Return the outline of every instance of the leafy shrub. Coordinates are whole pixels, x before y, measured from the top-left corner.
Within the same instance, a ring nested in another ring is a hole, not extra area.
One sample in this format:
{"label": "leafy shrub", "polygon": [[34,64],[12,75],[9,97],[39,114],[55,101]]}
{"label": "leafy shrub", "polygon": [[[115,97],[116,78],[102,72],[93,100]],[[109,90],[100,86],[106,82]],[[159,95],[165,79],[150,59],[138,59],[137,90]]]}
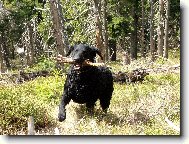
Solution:
{"label": "leafy shrub", "polygon": [[56,64],[54,60],[53,62],[53,60],[48,58],[44,56],[43,56],[39,59],[38,63],[37,63],[33,66],[32,67],[30,70],[36,71],[37,70],[45,70],[50,69],[51,70],[56,68]]}
{"label": "leafy shrub", "polygon": [[16,129],[18,130],[26,127],[27,125],[27,119],[29,116],[33,116],[35,120],[35,127],[38,128],[44,127],[48,125],[52,125],[55,121],[53,117],[53,111],[56,105],[58,104],[61,93],[62,92],[63,82],[62,78],[58,76],[54,76],[52,77],[42,78],[42,77],[32,81],[19,85],[3,87],[0,87],[0,123],[2,131],[1,134],[6,134],[9,130],[11,126],[13,128],[11,129]]}

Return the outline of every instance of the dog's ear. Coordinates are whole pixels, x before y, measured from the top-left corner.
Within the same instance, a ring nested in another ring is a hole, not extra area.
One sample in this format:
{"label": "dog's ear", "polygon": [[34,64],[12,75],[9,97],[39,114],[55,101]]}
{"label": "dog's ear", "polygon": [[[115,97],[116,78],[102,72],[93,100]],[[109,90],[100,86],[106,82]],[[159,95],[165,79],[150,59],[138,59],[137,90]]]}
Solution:
{"label": "dog's ear", "polygon": [[66,57],[69,56],[74,49],[74,46],[70,46],[69,49],[69,50],[66,55]]}
{"label": "dog's ear", "polygon": [[103,58],[102,54],[98,48],[92,46],[92,48],[91,46],[92,50],[96,52],[96,55],[97,53],[100,57],[102,61],[103,59]]}

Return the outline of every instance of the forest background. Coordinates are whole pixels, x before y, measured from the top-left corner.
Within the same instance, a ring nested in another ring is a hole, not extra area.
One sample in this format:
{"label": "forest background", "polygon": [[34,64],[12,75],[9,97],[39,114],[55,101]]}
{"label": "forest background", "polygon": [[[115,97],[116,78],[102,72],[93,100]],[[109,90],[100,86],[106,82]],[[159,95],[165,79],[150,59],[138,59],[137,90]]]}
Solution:
{"label": "forest background", "polygon": [[[27,127],[27,119],[31,114],[35,120],[35,127],[39,134],[52,134],[54,127],[58,127],[61,134],[107,134],[140,135],[179,135],[180,131],[179,127],[180,123],[180,17],[180,1],[176,0],[152,0],[148,1],[142,0],[122,0],[118,1],[114,0],[81,0],[77,1],[73,0],[51,0],[47,1],[43,0],[2,0],[0,3],[0,70],[1,74],[0,97],[2,107],[0,109],[1,134],[25,134]],[[136,69],[146,69],[149,73],[142,83],[128,84],[114,83],[115,89],[109,115],[101,119],[101,114],[98,109],[93,118],[86,117],[85,109],[74,104],[70,105],[70,120],[65,124],[58,123],[56,119],[57,109],[63,86],[68,65],[60,65],[51,59],[59,54],[65,55],[70,46],[79,42],[86,43],[95,46],[100,49],[103,54],[105,63],[112,68],[112,71],[116,74],[120,71],[125,72],[129,72]],[[18,84],[18,78],[21,70],[28,73],[45,70],[49,71],[51,75],[47,77],[40,77],[34,80]]]}

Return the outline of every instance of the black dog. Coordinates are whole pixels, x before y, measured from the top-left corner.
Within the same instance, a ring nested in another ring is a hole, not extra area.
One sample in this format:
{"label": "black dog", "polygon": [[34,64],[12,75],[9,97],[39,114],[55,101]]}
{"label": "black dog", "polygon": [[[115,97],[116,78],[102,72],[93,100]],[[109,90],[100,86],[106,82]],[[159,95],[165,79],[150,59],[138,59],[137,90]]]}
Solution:
{"label": "black dog", "polygon": [[69,70],[67,76],[64,86],[64,90],[59,108],[59,112],[58,117],[60,122],[64,121],[66,118],[66,111],[65,106],[69,103],[71,99],[75,102],[81,104],[86,104],[87,109],[92,110],[93,110],[94,107],[97,100],[99,99],[102,110],[106,112],[109,107],[111,98],[112,97],[113,87],[113,79],[111,71],[106,67],[104,66],[98,66],[83,65],[84,60],[88,60],[91,62],[95,62],[95,58],[97,53],[102,59],[102,56],[100,52],[97,48],[87,45],[83,44],[78,44],[80,45],[74,45],[76,46],[70,48],[70,50],[67,55],[70,55],[72,60],[75,62],[71,65]]}

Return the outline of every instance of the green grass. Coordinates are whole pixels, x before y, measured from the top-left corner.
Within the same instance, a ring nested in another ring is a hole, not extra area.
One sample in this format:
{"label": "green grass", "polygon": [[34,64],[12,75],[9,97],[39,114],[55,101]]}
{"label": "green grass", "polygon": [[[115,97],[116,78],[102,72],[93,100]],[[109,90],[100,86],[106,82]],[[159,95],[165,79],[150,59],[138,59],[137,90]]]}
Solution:
{"label": "green grass", "polygon": [[[27,119],[30,115],[34,116],[37,134],[53,134],[55,126],[59,129],[61,134],[66,135],[143,135],[179,135],[180,133],[168,124],[165,119],[168,118],[175,126],[180,126],[180,73],[167,72],[157,73],[150,73],[142,83],[128,84],[124,84],[114,83],[114,90],[110,106],[107,115],[103,114],[100,107],[99,100],[96,105],[95,110],[93,115],[87,113],[84,105],[81,105],[71,102],[66,106],[67,112],[67,117],[65,121],[61,123],[57,121],[58,106],[63,89],[65,79],[65,75],[60,77],[56,71],[53,76],[43,78],[41,77],[29,82],[18,85],[14,85],[0,86],[0,130],[1,128],[0,134],[26,134],[27,126]],[[117,62],[107,64],[112,67],[112,72],[125,71],[129,71],[138,68],[153,68],[170,66],[179,63],[178,58],[179,54],[175,52],[168,61],[166,60],[158,59],[155,63],[151,64],[148,59],[144,60],[138,60],[133,62],[128,66],[123,66]],[[40,68],[39,64],[37,67]]]}
{"label": "green grass", "polygon": [[[36,128],[40,128],[45,127],[48,125],[53,125],[55,121],[55,120],[52,114],[53,110],[56,106],[58,104],[60,95],[61,95],[61,91],[63,87],[63,80],[66,79],[61,77],[55,76],[50,76],[52,77],[43,78],[39,78],[33,81],[27,82],[20,85],[1,86],[0,89],[0,106],[1,104],[0,111],[0,121],[1,129],[3,129],[0,134],[7,134],[11,133],[14,134],[17,128],[18,129],[22,129],[22,128],[26,129],[28,116],[32,115],[35,119],[35,122]],[[11,129],[9,128],[12,127]]]}

